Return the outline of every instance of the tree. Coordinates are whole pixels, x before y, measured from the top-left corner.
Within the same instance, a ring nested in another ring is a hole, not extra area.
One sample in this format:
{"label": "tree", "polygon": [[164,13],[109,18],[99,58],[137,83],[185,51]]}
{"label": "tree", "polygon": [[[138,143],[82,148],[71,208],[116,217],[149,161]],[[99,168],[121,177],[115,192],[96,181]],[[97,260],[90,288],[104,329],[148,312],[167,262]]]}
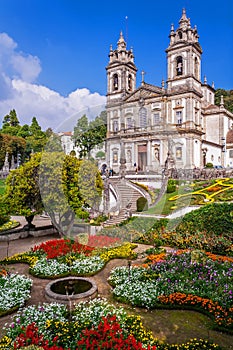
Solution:
{"label": "tree", "polygon": [[14,136],[7,134],[0,134],[0,169],[3,167],[6,155],[7,153],[8,155],[8,159],[10,167],[12,167],[13,166],[12,161],[16,162],[19,155],[23,156],[25,152],[26,146],[26,140],[21,137]]}
{"label": "tree", "polygon": [[37,120],[35,116],[34,118],[33,116],[31,124],[29,127],[29,134],[30,135],[26,136],[27,146],[27,156],[30,156],[31,152],[39,152],[43,151],[44,147],[46,144],[48,139],[46,133],[41,130],[41,126],[39,125]]}
{"label": "tree", "polygon": [[[80,170],[84,161],[70,155],[66,155],[62,152],[44,152],[40,168],[40,189],[43,202],[46,212],[48,212],[54,225],[62,235],[68,235],[72,233],[75,217],[83,218],[87,218],[89,215],[86,209],[87,205],[87,199],[81,189]],[[89,168],[88,172],[96,179],[95,184],[97,192],[101,194],[103,186],[102,183],[102,179],[97,169]]]}
{"label": "tree", "polygon": [[74,129],[74,133],[73,137],[75,144],[79,149],[80,158],[89,157],[92,149],[96,146],[103,143],[106,137],[106,112],[104,111],[97,117],[93,121],[89,122],[87,116],[83,115],[78,121],[76,126]]}
{"label": "tree", "polygon": [[21,137],[25,139],[30,136],[30,133],[29,126],[30,125],[26,124],[22,126],[19,130],[17,134],[18,137]]}
{"label": "tree", "polygon": [[39,169],[41,158],[41,154],[37,153],[31,157],[30,161],[21,166],[17,169],[11,171],[6,180],[6,190],[4,196],[4,202],[8,204],[9,211],[11,214],[13,213],[18,215],[29,216],[35,213],[41,213],[43,210],[43,205],[40,193],[39,182]]}
{"label": "tree", "polygon": [[[32,152],[41,152],[43,149],[48,139],[47,133],[42,131],[40,126],[37,121],[36,117],[32,117],[32,121],[30,126],[26,124],[21,127],[15,110],[11,110],[9,114],[4,117],[3,122],[2,128],[0,131],[3,135],[8,135],[8,139],[5,136],[5,140],[8,140],[9,136],[14,137],[18,137],[18,142],[20,138],[22,144],[22,139],[26,140],[25,146],[19,150],[17,145],[15,146],[13,150],[9,149],[9,142],[3,146],[7,151],[10,155],[10,161],[13,153],[15,160],[19,154],[16,153],[20,151],[21,162],[28,160]],[[6,152],[4,151],[4,155],[0,154],[0,167],[3,165],[5,157]],[[16,139],[12,139],[12,145],[16,145],[15,144]]]}
{"label": "tree", "polygon": [[100,203],[101,203],[103,187],[103,182],[98,169],[94,163],[92,161],[88,160],[83,160],[83,161],[80,166],[79,175],[79,183],[80,193],[83,199],[85,204],[95,212],[99,210]]}
{"label": "tree", "polygon": [[13,110],[15,109],[11,110],[9,114],[4,117],[2,125],[2,129],[1,132],[3,133],[12,135],[16,136],[20,127],[18,118],[15,110]]}
{"label": "tree", "polygon": [[233,90],[226,90],[219,88],[221,89],[217,89],[215,95],[215,103],[220,106],[221,96],[223,96],[224,100],[224,104],[225,108],[229,110],[229,111],[233,113]]}

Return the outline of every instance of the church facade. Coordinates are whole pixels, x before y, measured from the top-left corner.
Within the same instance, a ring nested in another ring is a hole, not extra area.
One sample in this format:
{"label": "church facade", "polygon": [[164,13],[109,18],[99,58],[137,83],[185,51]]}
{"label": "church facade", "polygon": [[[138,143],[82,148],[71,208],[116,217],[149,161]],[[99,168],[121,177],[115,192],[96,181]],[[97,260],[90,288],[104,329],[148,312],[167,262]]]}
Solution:
{"label": "church facade", "polygon": [[222,98],[220,106],[215,105],[215,87],[207,84],[207,80],[201,81],[201,65],[202,49],[199,43],[199,36],[196,27],[191,27],[190,19],[186,15],[184,8],[177,29],[172,25],[169,36],[170,40],[166,53],[167,65],[167,77],[166,82],[162,81],[161,87],[146,83],[142,71],[142,80],[138,88],[136,82],[137,68],[134,61],[134,55],[132,49],[128,49],[122,33],[121,33],[115,51],[111,46],[109,54],[109,62],[106,68],[107,74],[107,129],[106,150],[108,166],[118,173],[123,159],[126,167],[126,171],[135,171],[136,168],[145,172],[153,171],[158,173],[166,166],[185,169],[202,168],[209,162],[215,165],[228,166],[233,165],[233,151],[226,144],[227,134],[233,123],[233,114],[226,110]]}

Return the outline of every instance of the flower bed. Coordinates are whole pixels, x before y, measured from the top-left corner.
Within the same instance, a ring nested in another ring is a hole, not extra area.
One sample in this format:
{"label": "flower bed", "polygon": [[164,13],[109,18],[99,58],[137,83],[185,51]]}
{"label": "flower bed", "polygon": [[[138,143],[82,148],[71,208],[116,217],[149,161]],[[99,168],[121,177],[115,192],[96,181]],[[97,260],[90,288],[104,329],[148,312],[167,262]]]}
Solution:
{"label": "flower bed", "polygon": [[55,258],[59,256],[63,256],[69,253],[77,253],[86,255],[90,255],[94,248],[87,246],[89,245],[84,245],[71,239],[57,239],[53,240],[50,240],[46,242],[41,243],[40,245],[36,246],[31,250],[34,252],[38,252],[45,253],[47,259],[51,259]]}
{"label": "flower bed", "polygon": [[176,350],[215,349],[221,349],[220,347],[207,341],[200,339],[194,339],[185,344],[180,345],[172,344],[174,345],[163,344],[153,337],[152,333],[144,328],[140,316],[128,315],[123,308],[118,308],[104,300],[99,298],[88,302],[82,302],[77,305],[72,315],[68,315],[64,306],[59,304],[44,304],[37,306],[31,306],[16,314],[13,318],[13,322],[5,327],[6,335],[0,341],[0,349],[23,349],[24,345],[35,344],[46,350],[61,350],[68,349],[72,350],[87,349],[106,349],[132,349],[139,350],[147,349],[156,350],[171,349]]}
{"label": "flower bed", "polygon": [[3,263],[17,263],[21,262],[28,263],[30,267],[30,273],[35,276],[42,278],[54,278],[68,276],[70,275],[81,276],[93,275],[102,269],[109,260],[115,258],[135,258],[137,254],[132,251],[136,246],[136,244],[126,243],[120,246],[111,248],[98,248],[94,249],[93,247],[85,246],[71,240],[61,240],[59,239],[46,242],[34,247],[30,252],[15,255],[0,261]]}
{"label": "flower bed", "polygon": [[30,292],[32,284],[32,280],[27,277],[22,275],[12,274],[0,274],[0,316],[1,316],[14,310],[19,307],[24,305],[25,301],[30,298]]}
{"label": "flower bed", "polygon": [[[233,291],[232,287],[233,267],[233,261],[227,261],[223,262],[217,259],[211,259],[211,255],[207,256],[200,262],[192,261],[192,254],[188,252],[179,252],[179,254],[170,254],[166,256],[163,254],[158,255],[158,260],[154,255],[152,261],[148,258],[149,267],[134,267],[130,268],[124,267],[118,267],[113,270],[109,278],[110,285],[114,286],[113,295],[120,301],[137,306],[141,306],[149,308],[153,308],[161,304],[174,305],[181,305],[199,309],[205,312],[214,319],[215,326],[224,327],[229,330],[233,330]],[[182,293],[182,303],[180,298]]]}
{"label": "flower bed", "polygon": [[185,194],[179,194],[169,198],[170,201],[174,201],[191,195],[191,196],[200,195],[202,196],[202,200],[198,203],[202,205],[206,203],[206,202],[211,203],[215,201],[215,196],[216,198],[220,194],[221,194],[230,189],[232,190],[233,189],[233,185],[228,177],[223,179],[218,179],[212,184],[208,186],[204,186],[200,189],[192,191],[191,193]]}
{"label": "flower bed", "polygon": [[20,225],[19,222],[18,222],[15,220],[11,220],[6,223],[0,226],[0,234],[5,232],[6,231],[10,230],[19,226]]}

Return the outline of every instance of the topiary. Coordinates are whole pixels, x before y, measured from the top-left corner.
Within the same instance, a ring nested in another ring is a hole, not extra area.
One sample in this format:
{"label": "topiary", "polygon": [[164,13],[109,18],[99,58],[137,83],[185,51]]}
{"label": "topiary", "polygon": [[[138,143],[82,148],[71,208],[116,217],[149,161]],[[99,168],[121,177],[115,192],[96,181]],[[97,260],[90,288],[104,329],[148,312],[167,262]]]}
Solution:
{"label": "topiary", "polygon": [[176,181],[172,179],[170,179],[168,180],[167,189],[167,193],[172,193],[176,191]]}
{"label": "topiary", "polygon": [[137,201],[137,211],[140,212],[145,211],[143,210],[148,210],[148,203],[146,198],[144,197],[139,197]]}

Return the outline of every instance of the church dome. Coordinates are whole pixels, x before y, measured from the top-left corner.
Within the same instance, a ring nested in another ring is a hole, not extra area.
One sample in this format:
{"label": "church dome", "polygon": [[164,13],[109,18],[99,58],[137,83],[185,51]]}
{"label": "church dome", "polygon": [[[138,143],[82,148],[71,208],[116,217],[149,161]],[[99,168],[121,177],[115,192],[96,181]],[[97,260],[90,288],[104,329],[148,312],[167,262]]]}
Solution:
{"label": "church dome", "polygon": [[226,143],[229,144],[233,144],[233,129],[231,129],[227,132],[226,139]]}

